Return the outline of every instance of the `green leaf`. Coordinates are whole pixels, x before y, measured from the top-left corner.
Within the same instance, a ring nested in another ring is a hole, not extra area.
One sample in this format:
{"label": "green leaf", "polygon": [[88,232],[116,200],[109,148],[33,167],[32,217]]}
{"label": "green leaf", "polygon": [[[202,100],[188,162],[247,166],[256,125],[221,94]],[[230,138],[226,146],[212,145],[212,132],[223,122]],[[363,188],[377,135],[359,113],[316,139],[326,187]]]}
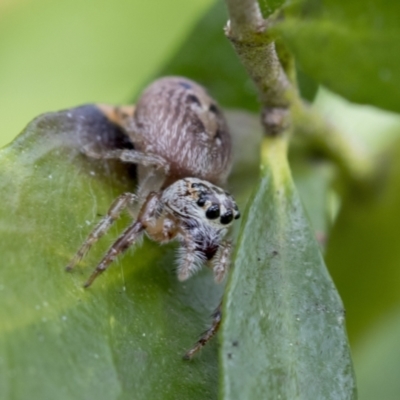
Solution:
{"label": "green leaf", "polygon": [[400,142],[391,144],[391,148],[382,158],[383,171],[372,187],[365,191],[352,191],[344,199],[336,222],[332,230],[327,249],[326,260],[335,281],[342,296],[347,311],[349,336],[352,343],[356,343],[366,329],[380,319],[381,315],[392,309],[400,300],[399,284],[400,280],[400,248],[396,245],[400,236],[400,226],[397,222],[400,218]]}
{"label": "green leaf", "polygon": [[319,86],[319,84],[304,72],[303,72],[301,68],[296,63],[296,74],[298,86],[300,92],[302,97],[303,98],[310,102],[313,102],[317,94]]}
{"label": "green leaf", "polygon": [[275,33],[282,36],[300,64],[301,69],[313,79],[354,102],[370,104],[393,111],[400,111],[400,91],[399,87],[400,77],[400,51],[398,51],[398,39],[400,35],[400,26],[398,22],[400,11],[400,2],[388,0],[371,0],[367,2],[360,0],[349,1],[345,0],[329,0],[325,1],[305,0],[301,4],[295,3],[296,12],[289,6],[287,12],[287,18],[276,24]]}
{"label": "green leaf", "polygon": [[133,189],[133,183],[126,169],[119,165],[93,162],[80,155],[78,149],[85,141],[100,138],[108,145],[122,141],[119,133],[93,105],[41,116],[31,123],[19,138],[0,152],[1,233],[0,252],[2,260],[0,270],[0,399],[6,399],[161,399],[216,399],[218,373],[215,340],[192,362],[182,361],[182,355],[194,344],[199,334],[210,324],[211,314],[219,302],[222,288],[214,284],[211,272],[204,270],[186,283],[178,283],[174,269],[175,247],[162,247],[145,240],[143,246],[126,254],[86,291],[82,285],[107,247],[129,221],[124,218],[109,235],[98,243],[79,268],[70,273],[65,272],[64,268],[93,226],[107,210],[112,200],[120,193]]}
{"label": "green leaf", "polygon": [[223,399],[352,399],[356,397],[354,377],[344,323],[344,309],[338,294],[329,275],[293,184],[285,155],[285,146],[281,139],[273,139],[267,143],[265,151],[266,158],[261,182],[247,211],[239,240],[234,267],[225,300],[221,358],[222,364],[221,391]]}
{"label": "green leaf", "polygon": [[272,14],[284,4],[284,0],[258,0],[258,1],[263,17],[266,18]]}
{"label": "green leaf", "polygon": [[317,160],[307,159],[303,153],[302,155],[305,158],[301,160],[298,155],[295,160],[291,159],[290,162],[293,178],[296,188],[304,206],[305,211],[310,221],[314,234],[323,249],[332,224],[332,199],[334,199],[331,187],[334,176],[334,168],[331,164]]}

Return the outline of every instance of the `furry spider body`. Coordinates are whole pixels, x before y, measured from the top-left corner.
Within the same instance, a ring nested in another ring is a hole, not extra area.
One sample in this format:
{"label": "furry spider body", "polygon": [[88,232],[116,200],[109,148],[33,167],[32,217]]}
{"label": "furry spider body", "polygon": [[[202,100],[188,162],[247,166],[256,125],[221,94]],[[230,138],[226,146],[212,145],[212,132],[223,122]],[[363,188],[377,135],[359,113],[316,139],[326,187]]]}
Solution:
{"label": "furry spider body", "polygon": [[218,185],[224,184],[230,171],[231,157],[231,140],[226,121],[216,102],[207,93],[203,87],[194,82],[184,78],[174,77],[159,79],[149,86],[143,93],[137,103],[134,118],[126,119],[124,127],[135,145],[135,149],[145,154],[155,154],[163,160],[160,165],[166,172],[170,182],[186,177],[196,177]]}

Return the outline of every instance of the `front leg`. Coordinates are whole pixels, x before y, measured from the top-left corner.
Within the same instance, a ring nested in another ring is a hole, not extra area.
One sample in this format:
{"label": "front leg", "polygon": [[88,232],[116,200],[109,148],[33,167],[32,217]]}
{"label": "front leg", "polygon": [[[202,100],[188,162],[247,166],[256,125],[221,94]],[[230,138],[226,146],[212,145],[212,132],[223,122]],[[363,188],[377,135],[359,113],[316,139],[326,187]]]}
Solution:
{"label": "front leg", "polygon": [[159,198],[160,194],[152,191],[148,196],[139,213],[137,220],[132,223],[120,236],[112,245],[87,281],[84,285],[84,287],[89,287],[98,276],[105,271],[118,255],[126,251],[130,246],[136,242],[141,235],[146,229],[149,223],[154,219],[159,203]]}
{"label": "front leg", "polygon": [[221,323],[222,315],[222,300],[221,302],[216,310],[213,315],[213,319],[211,327],[205,331],[195,345],[188,351],[186,353],[183,358],[186,360],[190,360],[199,350],[207,344],[218,331]]}
{"label": "front leg", "polygon": [[89,235],[78,251],[68,265],[67,264],[66,270],[69,271],[73,269],[75,265],[81,261],[81,260],[90,249],[94,243],[96,243],[109,229],[116,219],[118,219],[122,212],[126,209],[130,210],[131,206],[135,203],[136,197],[134,194],[128,192],[122,194],[113,202],[108,211],[106,215],[102,218]]}
{"label": "front leg", "polygon": [[103,258],[84,285],[85,288],[89,287],[98,276],[105,271],[118,255],[126,251],[140,236],[144,229],[143,225],[140,221],[136,221],[130,225],[114,243],[108,250]]}

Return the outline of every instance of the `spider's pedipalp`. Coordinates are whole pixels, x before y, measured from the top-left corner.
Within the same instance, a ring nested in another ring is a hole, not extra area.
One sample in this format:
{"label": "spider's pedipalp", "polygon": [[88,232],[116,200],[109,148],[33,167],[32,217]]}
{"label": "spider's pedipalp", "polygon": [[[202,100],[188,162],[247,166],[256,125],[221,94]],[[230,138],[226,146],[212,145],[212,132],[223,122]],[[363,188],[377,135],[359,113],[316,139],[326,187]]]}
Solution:
{"label": "spider's pedipalp", "polygon": [[213,265],[214,277],[216,283],[221,283],[226,275],[229,268],[230,261],[232,249],[232,241],[226,241],[221,243],[215,257],[212,261]]}
{"label": "spider's pedipalp", "polygon": [[181,246],[179,250],[178,265],[177,269],[178,277],[179,281],[184,281],[188,279],[201,268],[201,265],[207,260],[203,253],[199,252],[195,241],[187,232]]}

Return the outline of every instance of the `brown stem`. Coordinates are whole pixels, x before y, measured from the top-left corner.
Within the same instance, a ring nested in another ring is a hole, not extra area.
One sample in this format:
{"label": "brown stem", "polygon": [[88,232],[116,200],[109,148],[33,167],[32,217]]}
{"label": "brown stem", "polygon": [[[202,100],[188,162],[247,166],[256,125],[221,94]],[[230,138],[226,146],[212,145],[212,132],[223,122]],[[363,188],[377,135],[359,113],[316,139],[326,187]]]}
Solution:
{"label": "brown stem", "polygon": [[263,106],[263,122],[267,135],[275,135],[286,129],[290,123],[289,107],[292,99],[298,93],[291,84],[281,64],[273,41],[267,30],[268,24],[263,18],[257,1],[253,0],[226,0],[230,18],[224,32],[232,43],[241,61],[258,89],[260,100]]}

